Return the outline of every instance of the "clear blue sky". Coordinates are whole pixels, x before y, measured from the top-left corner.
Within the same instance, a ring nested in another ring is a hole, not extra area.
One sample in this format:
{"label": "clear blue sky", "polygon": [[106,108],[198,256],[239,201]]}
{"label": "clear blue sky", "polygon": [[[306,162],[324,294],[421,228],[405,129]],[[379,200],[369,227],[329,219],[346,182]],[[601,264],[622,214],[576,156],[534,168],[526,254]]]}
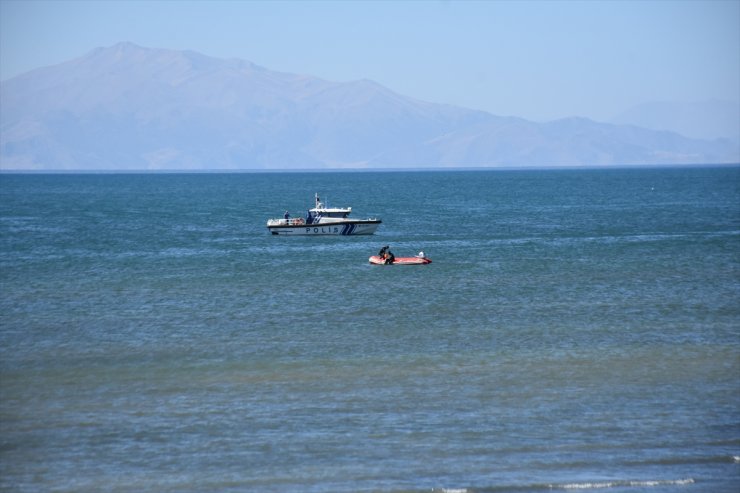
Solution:
{"label": "clear blue sky", "polygon": [[146,47],[188,49],[216,57],[245,59],[274,70],[314,75],[334,82],[369,78],[397,92],[424,100],[485,110],[498,115],[513,115],[539,121],[577,115],[605,121],[634,105],[652,101],[698,102],[713,99],[740,101],[740,0],[580,1],[336,1],[332,2],[290,1],[66,1],[0,0],[0,79],[4,80],[37,67],[59,63],[85,54],[95,48],[127,40]]}

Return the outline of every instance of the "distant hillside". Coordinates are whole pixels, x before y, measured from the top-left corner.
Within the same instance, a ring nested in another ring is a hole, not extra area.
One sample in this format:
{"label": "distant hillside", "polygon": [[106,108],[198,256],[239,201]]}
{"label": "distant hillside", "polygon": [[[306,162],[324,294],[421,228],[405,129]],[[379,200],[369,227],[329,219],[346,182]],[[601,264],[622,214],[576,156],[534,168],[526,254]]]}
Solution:
{"label": "distant hillside", "polygon": [[340,83],[329,82],[313,77],[272,71],[245,61],[216,59],[195,52],[151,49],[124,42],[108,48],[99,48],[78,59],[26,73],[0,84],[0,168],[21,170],[250,169],[440,166],[525,166],[713,163],[740,162],[740,149],[737,142],[692,140],[673,133],[600,123],[576,118],[541,124],[515,118],[505,118],[478,111],[424,102],[402,96],[368,80]]}
{"label": "distant hillside", "polygon": [[656,102],[642,104],[629,109],[613,119],[611,123],[620,124],[629,124],[651,129],[672,131],[691,138],[711,140],[722,138],[736,141],[740,141],[740,104],[732,101],[711,101],[692,103]]}

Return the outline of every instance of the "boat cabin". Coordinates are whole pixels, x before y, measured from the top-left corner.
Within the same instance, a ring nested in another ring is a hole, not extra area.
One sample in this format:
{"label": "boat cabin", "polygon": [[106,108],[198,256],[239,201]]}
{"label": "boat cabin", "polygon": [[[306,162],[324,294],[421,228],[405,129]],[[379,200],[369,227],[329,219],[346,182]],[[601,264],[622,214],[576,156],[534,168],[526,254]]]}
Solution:
{"label": "boat cabin", "polygon": [[347,219],[351,212],[351,207],[345,208],[326,208],[320,199],[317,193],[315,196],[315,207],[307,211],[306,220],[306,224],[314,224],[318,223],[323,219]]}

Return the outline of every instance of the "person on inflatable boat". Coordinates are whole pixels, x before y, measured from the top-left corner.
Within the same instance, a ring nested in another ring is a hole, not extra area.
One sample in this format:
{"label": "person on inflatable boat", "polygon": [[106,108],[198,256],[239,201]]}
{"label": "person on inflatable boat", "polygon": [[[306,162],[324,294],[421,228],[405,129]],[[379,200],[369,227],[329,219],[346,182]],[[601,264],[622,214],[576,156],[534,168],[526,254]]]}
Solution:
{"label": "person on inflatable boat", "polygon": [[385,260],[384,264],[392,264],[395,259],[395,257],[391,251],[390,252],[389,246],[383,246],[379,252],[378,255],[380,258]]}

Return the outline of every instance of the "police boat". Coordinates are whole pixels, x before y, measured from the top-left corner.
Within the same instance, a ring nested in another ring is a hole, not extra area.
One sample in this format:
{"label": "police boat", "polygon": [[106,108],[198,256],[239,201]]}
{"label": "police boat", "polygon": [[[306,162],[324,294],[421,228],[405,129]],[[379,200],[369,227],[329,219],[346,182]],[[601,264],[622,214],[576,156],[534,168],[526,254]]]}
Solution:
{"label": "police boat", "polygon": [[348,218],[353,208],[328,208],[321,200],[317,192],[315,198],[315,206],[308,210],[305,217],[292,218],[287,210],[283,218],[271,219],[267,220],[267,228],[274,235],[293,235],[297,236],[318,235],[373,235],[382,222],[380,218],[354,219]]}

